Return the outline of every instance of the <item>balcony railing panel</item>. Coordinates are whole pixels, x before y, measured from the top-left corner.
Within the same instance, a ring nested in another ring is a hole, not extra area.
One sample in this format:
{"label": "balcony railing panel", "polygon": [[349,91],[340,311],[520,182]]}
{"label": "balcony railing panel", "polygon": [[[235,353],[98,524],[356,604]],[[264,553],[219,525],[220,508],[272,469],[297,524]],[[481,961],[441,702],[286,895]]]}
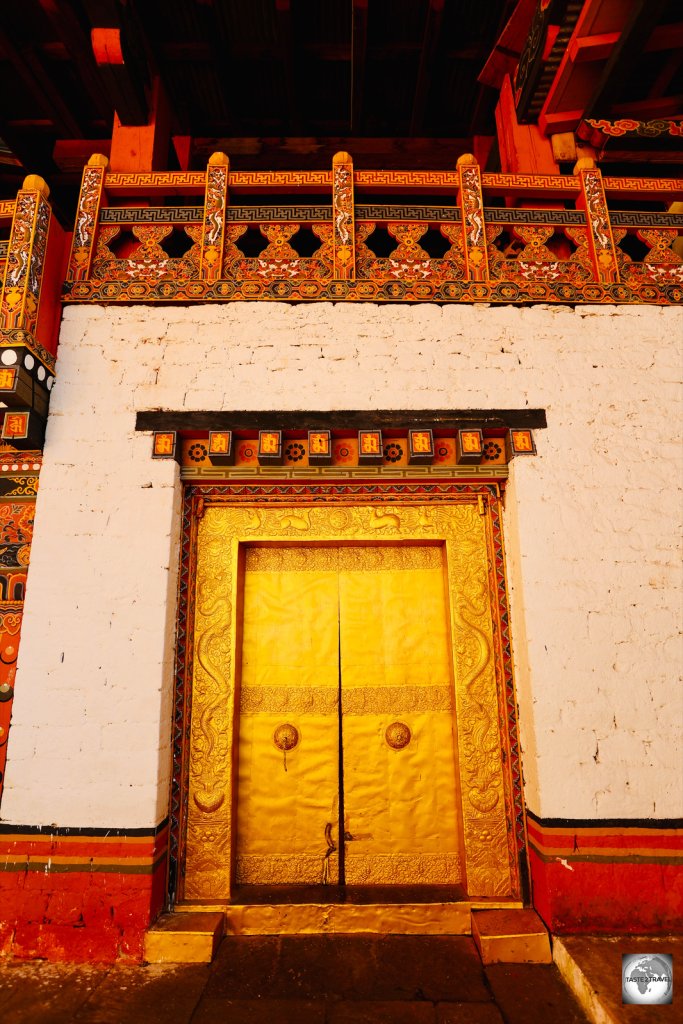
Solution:
{"label": "balcony railing panel", "polygon": [[[424,301],[450,302],[679,303],[683,295],[683,263],[679,250],[683,216],[665,210],[683,195],[683,180],[602,178],[599,169],[589,165],[573,176],[482,174],[472,157],[461,158],[456,170],[434,172],[354,171],[349,154],[338,154],[330,172],[230,172],[226,156],[215,154],[206,173],[117,174],[98,165],[85,170],[65,296],[67,302],[279,300]],[[158,205],[167,197],[186,196],[193,205]],[[636,197],[644,209],[630,211]],[[140,205],[114,205],[129,200]]]}

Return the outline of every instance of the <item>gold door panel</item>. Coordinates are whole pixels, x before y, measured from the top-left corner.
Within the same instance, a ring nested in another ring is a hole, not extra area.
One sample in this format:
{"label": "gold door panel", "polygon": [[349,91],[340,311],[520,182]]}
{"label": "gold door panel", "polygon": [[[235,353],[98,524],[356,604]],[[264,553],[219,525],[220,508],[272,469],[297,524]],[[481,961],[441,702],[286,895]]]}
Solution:
{"label": "gold door panel", "polygon": [[[237,883],[336,883],[339,879],[338,829],[340,789],[344,791],[345,881],[349,884],[446,884],[460,881],[453,701],[442,546],[383,546],[338,548],[253,548],[246,551],[239,737]],[[340,710],[342,715],[342,757],[338,745]]]}
{"label": "gold door panel", "polygon": [[253,548],[246,551],[244,579],[242,662],[238,746],[238,777],[236,882],[244,884],[313,884],[338,880],[338,820],[339,816],[338,681],[338,572],[325,569],[325,549],[285,548]]}
{"label": "gold door panel", "polygon": [[454,707],[443,546],[345,548],[340,551],[340,630],[342,727],[345,834],[345,879],[348,884],[451,884],[461,881],[458,799],[454,731]]}
{"label": "gold door panel", "polygon": [[[230,901],[233,882],[321,883],[339,878],[337,859],[329,847],[339,845],[338,825],[340,780],[347,813],[347,882],[460,881],[470,898],[511,898],[520,894],[506,725],[508,712],[502,674],[492,531],[486,504],[474,491],[439,502],[412,504],[366,504],[331,500],[303,505],[207,503],[198,507],[186,832],[181,899]],[[298,743],[282,751],[274,739],[281,726]],[[344,763],[340,779],[339,711]]]}

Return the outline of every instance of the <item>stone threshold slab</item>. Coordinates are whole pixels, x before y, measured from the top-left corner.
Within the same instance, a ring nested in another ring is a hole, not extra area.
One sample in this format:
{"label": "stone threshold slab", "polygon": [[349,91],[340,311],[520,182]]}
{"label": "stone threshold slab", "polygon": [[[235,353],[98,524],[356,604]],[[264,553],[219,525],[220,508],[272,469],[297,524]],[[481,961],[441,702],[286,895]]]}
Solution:
{"label": "stone threshold slab", "polygon": [[459,902],[409,903],[307,903],[255,904],[184,904],[176,908],[184,913],[220,911],[225,914],[225,932],[229,935],[367,934],[471,935],[471,910],[499,908],[522,909],[522,903],[517,901],[481,902],[463,901]]}

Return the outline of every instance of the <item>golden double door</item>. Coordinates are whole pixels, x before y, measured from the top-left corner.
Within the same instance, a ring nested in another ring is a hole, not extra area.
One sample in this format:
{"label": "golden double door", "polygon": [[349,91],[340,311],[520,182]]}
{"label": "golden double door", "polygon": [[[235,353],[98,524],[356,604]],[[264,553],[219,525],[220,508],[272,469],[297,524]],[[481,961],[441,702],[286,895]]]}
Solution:
{"label": "golden double door", "polygon": [[191,621],[193,635],[187,710],[186,787],[182,804],[180,898],[204,903],[231,902],[235,884],[380,885],[460,884],[469,897],[518,897],[519,884],[508,722],[510,694],[506,688],[501,659],[502,620],[498,578],[492,568],[497,557],[487,490],[484,497],[468,491],[445,502],[393,504],[334,501],[306,504],[198,502],[195,521],[196,555]]}
{"label": "golden double door", "polygon": [[237,805],[236,882],[246,884],[455,884],[462,878],[452,665],[443,546],[417,545],[254,547],[245,551],[242,654],[239,712]]}

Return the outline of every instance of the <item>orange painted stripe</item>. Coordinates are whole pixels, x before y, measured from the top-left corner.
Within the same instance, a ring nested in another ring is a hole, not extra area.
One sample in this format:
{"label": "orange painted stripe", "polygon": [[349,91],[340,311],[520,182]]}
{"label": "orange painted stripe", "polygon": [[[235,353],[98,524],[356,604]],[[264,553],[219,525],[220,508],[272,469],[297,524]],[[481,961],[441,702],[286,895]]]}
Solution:
{"label": "orange painted stripe", "polygon": [[546,850],[563,850],[569,852],[584,852],[588,849],[592,849],[617,854],[636,847],[643,850],[649,850],[653,852],[683,852],[683,840],[674,838],[663,839],[658,842],[648,840],[644,842],[639,841],[642,837],[633,837],[616,842],[585,839],[577,837],[575,841],[569,840],[563,843],[558,843],[555,837],[540,837],[529,832],[529,837],[540,847]]}
{"label": "orange painted stripe", "polygon": [[152,863],[155,857],[114,858],[107,857],[90,858],[85,862],[82,857],[55,856],[43,854],[20,857],[11,857],[3,858],[0,862],[6,867],[10,865],[17,867],[22,864],[34,868],[39,865],[45,867],[49,870],[50,866],[62,864],[79,864],[83,866],[83,870],[96,870],[100,865],[106,863],[119,865],[124,871],[128,866],[145,865]]}
{"label": "orange painted stripe", "polygon": [[553,861],[578,862],[587,861],[616,864],[631,862],[640,863],[644,862],[672,864],[683,864],[683,853],[677,855],[671,851],[659,851],[631,849],[623,849],[607,851],[603,849],[580,848],[576,851],[563,848],[554,848],[540,847],[532,839],[528,845],[545,862]]}
{"label": "orange painted stripe", "polygon": [[570,851],[587,847],[597,847],[616,850],[629,848],[634,845],[655,850],[670,850],[683,849],[683,830],[648,830],[644,829],[614,830],[601,830],[579,829],[572,831],[554,829],[546,831],[538,828],[535,823],[528,821],[528,834],[545,848],[562,846]]}

